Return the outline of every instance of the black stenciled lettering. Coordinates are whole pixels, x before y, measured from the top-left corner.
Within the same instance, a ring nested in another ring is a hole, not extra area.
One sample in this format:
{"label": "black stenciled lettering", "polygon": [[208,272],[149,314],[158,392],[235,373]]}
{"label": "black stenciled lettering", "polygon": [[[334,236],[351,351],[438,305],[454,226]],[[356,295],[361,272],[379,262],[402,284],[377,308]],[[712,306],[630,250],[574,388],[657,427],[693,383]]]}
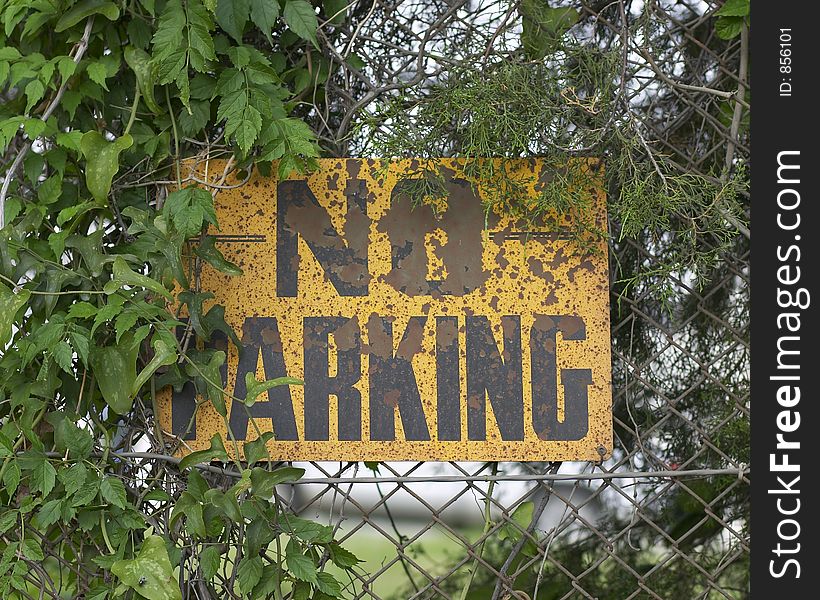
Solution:
{"label": "black stenciled lettering", "polygon": [[536,315],[530,338],[530,345],[532,368],[533,428],[540,439],[566,441],[582,439],[588,431],[589,426],[588,403],[588,387],[592,382],[591,369],[561,369],[561,382],[564,387],[564,409],[562,422],[558,418],[557,371],[556,360],[556,333],[561,330],[564,340],[586,340],[585,325],[583,319],[575,316]]}
{"label": "black stenciled lettering", "polygon": [[[304,414],[305,440],[329,440],[329,396],[334,395],[338,402],[338,440],[361,440],[361,394],[354,386],[361,378],[361,345],[359,325],[356,318],[336,317],[307,317],[303,319],[304,327],[303,345],[304,351],[305,393]],[[333,334],[337,352],[336,375],[331,377],[329,373],[329,359],[328,338]]]}
{"label": "black stenciled lettering", "polygon": [[504,347],[503,353],[499,352],[487,316],[467,316],[466,324],[468,435],[469,440],[486,440],[486,399],[489,398],[502,440],[524,440],[521,336],[520,316],[501,316]]}
{"label": "black stenciled lettering", "polygon": [[[243,324],[242,346],[239,355],[234,395],[243,400],[247,392],[244,375],[251,372],[255,376],[260,355],[262,359],[265,378],[270,379],[287,376],[282,347],[281,338],[276,318],[270,317],[249,317]],[[230,413],[230,427],[237,440],[246,440],[249,418],[262,418],[271,419],[275,440],[298,440],[298,435],[289,385],[273,387],[267,393],[267,401],[259,400],[249,408],[235,401],[232,405]]]}
{"label": "black stenciled lettering", "polygon": [[421,351],[421,343],[426,317],[418,316],[411,317],[395,354],[393,352],[393,324],[391,319],[374,315],[368,320],[368,337],[370,348],[370,439],[380,441],[395,440],[395,411],[398,407],[406,440],[429,441],[430,437],[414,371],[412,365],[412,358]]}

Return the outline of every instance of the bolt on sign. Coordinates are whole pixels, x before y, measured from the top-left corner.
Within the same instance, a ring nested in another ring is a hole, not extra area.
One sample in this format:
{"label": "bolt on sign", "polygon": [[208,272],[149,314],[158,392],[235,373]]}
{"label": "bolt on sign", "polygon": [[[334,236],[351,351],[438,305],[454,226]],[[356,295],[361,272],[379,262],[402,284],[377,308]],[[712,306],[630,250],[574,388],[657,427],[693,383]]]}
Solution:
{"label": "bolt on sign", "polygon": [[[239,350],[224,337],[210,341],[228,353],[222,375],[229,415],[225,420],[206,399],[195,397],[193,386],[161,394],[159,417],[165,429],[183,438],[192,450],[207,449],[215,432],[228,439],[226,421],[239,445],[272,430],[267,447],[272,460],[476,460],[483,461],[600,460],[612,448],[611,377],[607,244],[596,239],[592,251],[579,251],[571,215],[559,216],[552,227],[533,227],[484,209],[481,187],[472,184],[460,160],[435,160],[446,195],[437,205],[415,201],[411,191],[419,170],[417,161],[327,159],[311,174],[279,180],[255,175],[246,185],[218,193],[216,200],[220,232],[215,232],[219,249],[245,273],[233,278],[204,265],[200,282],[225,308],[226,320],[242,339]],[[539,159],[506,164],[521,180],[522,202],[533,201],[550,172]],[[304,384],[270,388],[249,408],[243,402],[248,372],[261,381],[286,376],[304,380]],[[595,226],[606,231],[606,207],[595,160],[581,166],[598,184],[583,190],[595,208]]]}

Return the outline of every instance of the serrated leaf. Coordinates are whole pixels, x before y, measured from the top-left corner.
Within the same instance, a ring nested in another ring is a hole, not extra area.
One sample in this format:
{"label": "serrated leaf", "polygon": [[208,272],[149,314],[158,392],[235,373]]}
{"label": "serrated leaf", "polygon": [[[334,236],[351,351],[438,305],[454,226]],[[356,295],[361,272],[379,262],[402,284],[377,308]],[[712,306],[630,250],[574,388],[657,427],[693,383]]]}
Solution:
{"label": "serrated leaf", "polygon": [[203,514],[203,506],[197,502],[188,507],[184,514],[186,515],[185,525],[188,532],[201,538],[207,537],[207,532]]}
{"label": "serrated leaf", "polygon": [[[13,526],[15,525],[19,517],[19,513],[15,510],[8,510],[0,515],[0,534],[4,533]],[[12,490],[11,494],[15,493]]]}
{"label": "serrated leaf", "polygon": [[30,479],[30,488],[34,491],[39,491],[44,498],[53,490],[56,480],[56,470],[46,458],[44,456],[34,467],[31,472]]}
{"label": "serrated leaf", "polygon": [[216,546],[207,546],[199,555],[199,563],[203,578],[208,581],[212,579],[218,571],[221,564],[221,555]]}
{"label": "serrated leaf", "polygon": [[124,56],[126,63],[134,73],[141,94],[147,106],[154,114],[158,115],[164,112],[160,106],[156,102],[154,94],[155,80],[155,72],[152,64],[150,55],[143,50],[129,45],[124,52]]}
{"label": "serrated leaf", "polygon": [[288,569],[293,576],[299,580],[315,584],[317,583],[317,571],[316,566],[310,557],[303,555],[297,547],[292,547],[289,543],[286,554],[286,562]]}
{"label": "serrated leaf", "polygon": [[94,199],[103,204],[107,201],[107,197],[110,190],[113,177],[119,169],[119,156],[122,151],[130,147],[133,143],[132,137],[126,134],[109,143],[98,131],[89,131],[83,135],[80,144],[81,151],[87,162],[85,172],[86,184]]}
{"label": "serrated leaf", "polygon": [[55,27],[55,32],[59,33],[69,28],[93,15],[100,14],[111,21],[116,21],[119,16],[119,9],[113,2],[100,0],[82,0],[69,8],[59,19]]}
{"label": "serrated leaf", "polygon": [[31,109],[43,98],[45,90],[44,85],[38,80],[31,80],[25,87],[24,91],[27,101],[24,113],[29,114]]}
{"label": "serrated leaf", "polygon": [[332,543],[329,547],[332,562],[342,569],[350,569],[362,561],[351,552],[336,543]]}
{"label": "serrated leaf", "polygon": [[55,137],[55,142],[61,147],[78,152],[80,152],[80,145],[83,134],[81,131],[76,130],[68,132],[60,132]]}
{"label": "serrated leaf", "polygon": [[123,335],[132,329],[139,317],[139,313],[135,310],[125,310],[116,317],[114,324],[116,335],[115,342],[118,343]]}
{"label": "serrated leaf", "polygon": [[47,502],[41,507],[36,516],[36,523],[38,528],[42,530],[57,522],[61,518],[62,502],[61,498]]}
{"label": "serrated leaf", "polygon": [[250,16],[252,21],[257,27],[266,37],[269,43],[274,44],[270,33],[275,25],[280,12],[280,8],[278,0],[250,0]]}
{"label": "serrated leaf", "polygon": [[27,538],[22,542],[21,547],[22,553],[31,560],[36,561],[43,561],[45,557],[42,547],[37,541],[31,538]]}
{"label": "serrated leaf", "polygon": [[163,538],[155,535],[151,535],[145,539],[138,554],[134,559],[116,561],[111,568],[111,572],[124,584],[148,600],[182,600],[182,595],[177,581],[173,574],[173,570]]}
{"label": "serrated leaf", "polygon": [[58,474],[58,478],[65,488],[65,495],[70,496],[79,490],[84,484],[86,479],[87,471],[86,467],[81,462],[77,462],[68,469],[61,469]]}
{"label": "serrated leaf", "polygon": [[727,0],[722,7],[715,12],[715,16],[731,16],[744,17],[750,15],[750,0]]}
{"label": "serrated leaf", "polygon": [[70,345],[64,340],[60,340],[55,346],[51,347],[49,353],[61,369],[70,375],[73,374],[73,351]]}
{"label": "serrated leaf", "polygon": [[[8,465],[7,469],[3,475],[3,480],[2,480],[6,493],[11,497],[13,496],[19,484],[21,477],[21,471],[16,461],[11,461]],[[2,530],[1,526],[0,530]]]}
{"label": "serrated leaf", "polygon": [[103,499],[109,503],[119,508],[124,509],[127,505],[127,497],[125,488],[122,481],[114,477],[107,476],[102,479],[100,486],[100,493]]}
{"label": "serrated leaf", "polygon": [[108,92],[108,88],[106,83],[107,71],[105,65],[99,62],[95,62],[87,65],[86,71],[90,79]]}
{"label": "serrated leaf", "polygon": [[321,592],[332,597],[340,597],[342,592],[342,588],[340,584],[333,576],[333,575],[327,572],[319,572],[317,575],[317,581],[316,585]]}
{"label": "serrated leaf", "polygon": [[6,344],[12,336],[12,327],[17,311],[27,304],[31,294],[30,290],[20,290],[17,294],[0,282],[0,348],[4,348]]}
{"label": "serrated leaf", "polygon": [[235,40],[241,44],[242,42],[242,34],[250,12],[250,0],[218,0],[215,13],[215,18],[218,25]]}
{"label": "serrated leaf", "polygon": [[247,557],[241,560],[238,566],[237,573],[240,588],[244,593],[248,593],[254,588],[261,578],[263,568],[261,556],[257,556],[251,557]]}
{"label": "serrated leaf", "polygon": [[287,0],[283,14],[283,18],[292,31],[301,38],[310,41],[318,50],[318,42],[316,37],[316,33],[318,28],[318,20],[313,6],[305,0]]}
{"label": "serrated leaf", "polygon": [[234,129],[233,136],[243,153],[247,154],[260,133],[262,126],[262,119],[261,114],[254,106],[246,106],[242,113],[238,126]]}

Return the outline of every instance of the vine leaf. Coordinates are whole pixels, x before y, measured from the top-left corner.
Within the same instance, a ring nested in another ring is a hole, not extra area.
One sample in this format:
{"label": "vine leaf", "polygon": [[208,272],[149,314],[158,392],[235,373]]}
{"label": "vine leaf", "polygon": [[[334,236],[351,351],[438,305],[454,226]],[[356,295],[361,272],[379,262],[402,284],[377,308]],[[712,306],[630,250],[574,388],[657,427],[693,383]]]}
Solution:
{"label": "vine leaf", "polygon": [[82,136],[80,143],[80,149],[87,161],[86,170],[86,184],[93,197],[101,204],[105,204],[114,176],[119,169],[119,156],[122,151],[132,146],[134,140],[130,135],[126,134],[109,143],[98,131],[89,131]]}
{"label": "vine leaf", "polygon": [[250,0],[250,16],[252,21],[266,37],[269,43],[273,44],[271,32],[275,24],[280,12],[280,7],[277,0]]}
{"label": "vine leaf", "polygon": [[193,452],[184,457],[179,464],[179,469],[183,470],[187,467],[217,459],[226,462],[230,460],[221,438],[219,434],[214,434],[211,439],[211,446],[209,449]]}
{"label": "vine leaf", "polygon": [[155,74],[150,55],[143,50],[129,45],[124,52],[124,57],[127,64],[132,70],[135,75],[138,87],[148,108],[155,114],[162,114],[164,111],[157,103],[154,96]]}
{"label": "vine leaf", "polygon": [[146,365],[136,378],[131,389],[131,397],[135,397],[141,388],[160,367],[170,365],[176,362],[178,355],[175,348],[166,343],[163,339],[156,338],[152,345],[155,351],[154,355],[150,362]]}
{"label": "vine leaf", "polygon": [[55,32],[59,33],[75,25],[81,21],[93,15],[100,14],[112,21],[116,21],[119,16],[119,9],[113,2],[98,0],[81,0],[64,13],[57,22],[55,28]]}
{"label": "vine leaf", "polygon": [[173,570],[163,538],[156,535],[150,535],[145,539],[139,553],[134,559],[116,561],[111,568],[111,572],[124,584],[129,587],[148,600],[182,600],[181,592],[178,584],[173,574]]}
{"label": "vine leaf", "polygon": [[103,289],[108,295],[120,290],[124,285],[141,287],[147,289],[163,296],[172,301],[174,297],[169,293],[161,283],[144,275],[134,272],[128,265],[124,258],[117,256],[114,261],[113,266],[113,276],[112,280],[106,283]]}
{"label": "vine leaf", "polygon": [[250,12],[250,0],[219,0],[216,7],[215,16],[216,21],[220,27],[240,44],[242,43],[242,34]]}
{"label": "vine leaf", "polygon": [[139,345],[135,344],[130,331],[117,346],[96,346],[90,351],[89,362],[103,398],[112,410],[118,414],[125,414],[130,411],[132,404],[131,390],[136,379],[136,364]]}
{"label": "vine leaf", "polygon": [[309,41],[318,49],[318,43],[316,35],[318,27],[318,22],[316,14],[312,5],[305,0],[288,0],[285,6],[283,14],[284,20],[293,32],[301,38]]}
{"label": "vine leaf", "polygon": [[258,497],[266,499],[273,497],[276,486],[282,483],[297,481],[304,475],[305,471],[304,469],[292,467],[284,467],[273,471],[269,471],[260,467],[256,467],[251,470],[250,478],[253,494]]}
{"label": "vine leaf", "polygon": [[272,388],[284,385],[304,385],[303,381],[299,379],[291,377],[280,377],[260,382],[256,380],[254,375],[250,372],[245,374],[245,381],[247,393],[244,399],[245,406],[251,407],[257,400],[258,396]]}
{"label": "vine leaf", "polygon": [[23,290],[16,293],[0,282],[0,347],[4,347],[12,335],[12,325],[16,314],[18,310],[27,304],[31,294],[30,290]]}

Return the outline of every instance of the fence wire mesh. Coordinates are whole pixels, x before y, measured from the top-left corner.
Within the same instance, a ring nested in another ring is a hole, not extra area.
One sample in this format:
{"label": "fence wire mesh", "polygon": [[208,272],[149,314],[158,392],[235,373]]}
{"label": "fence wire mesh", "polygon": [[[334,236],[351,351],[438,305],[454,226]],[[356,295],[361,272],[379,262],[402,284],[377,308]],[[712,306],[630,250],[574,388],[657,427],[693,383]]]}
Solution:
{"label": "fence wire mesh", "polygon": [[[600,463],[392,463],[379,465],[376,473],[360,463],[310,463],[305,479],[293,487],[286,501],[295,513],[325,520],[337,529],[340,540],[368,556],[348,590],[354,598],[514,598],[518,599],[597,598],[742,598],[748,596],[749,522],[749,332],[748,327],[749,233],[743,222],[726,214],[729,243],[707,232],[697,238],[699,249],[718,253],[705,286],[687,271],[662,268],[666,240],[651,233],[620,238],[619,223],[612,223],[611,300],[615,447],[610,458]],[[721,2],[564,2],[581,13],[570,33],[578,41],[619,52],[622,59],[613,124],[633,123],[650,164],[660,156],[680,172],[720,183],[741,162],[748,160],[748,32],[744,27],[727,41],[715,14]],[[527,34],[520,15],[531,2],[449,0],[445,2],[375,0],[352,3],[349,20],[322,41],[330,61],[357,54],[366,59],[367,68],[349,70],[327,82],[325,99],[305,99],[318,133],[340,155],[367,154],[373,139],[390,131],[391,121],[369,119],[384,98],[401,92],[408,112],[425,100],[431,86],[462,66],[482,69],[491,53],[505,55],[510,38]],[[634,281],[638,271],[657,275]]]}
{"label": "fence wire mesh", "polygon": [[[305,479],[279,490],[282,502],[295,514],[332,525],[338,540],[362,559],[344,590],[348,597],[373,599],[444,598],[455,599],[703,599],[748,597],[749,536],[749,258],[748,193],[739,192],[746,214],[722,213],[721,228],[702,231],[690,206],[678,206],[676,219],[686,225],[667,235],[649,228],[624,236],[624,223],[610,222],[611,313],[614,447],[609,458],[598,463],[308,463]],[[300,94],[301,109],[327,149],[339,156],[367,156],[396,127],[398,116],[384,117],[383,102],[399,97],[406,115],[415,114],[437,84],[459,70],[489,71],[494,56],[526,63],[519,41],[533,27],[521,16],[538,7],[575,9],[577,18],[564,37],[617,54],[609,115],[592,134],[628,128],[635,133],[637,158],[667,177],[694,175],[720,186],[749,158],[748,109],[748,31],[742,20],[719,23],[715,12],[723,3],[667,0],[544,3],[540,0],[361,0],[347,4],[346,18],[337,23],[329,13],[321,22],[316,60],[305,71],[316,78],[328,76],[322,61],[338,67],[319,92]],[[704,275],[669,263],[668,250],[680,235],[691,235],[690,246],[711,258]],[[163,473],[151,454],[121,454],[174,494],[185,485],[171,470]],[[555,128],[545,127],[544,139],[533,139],[530,148],[535,155],[560,142],[583,155],[584,139],[557,136]],[[619,196],[616,182],[608,189],[611,202]],[[193,586],[187,597],[210,597]],[[218,480],[225,472],[213,466],[211,475]],[[545,28],[557,13],[538,22]],[[149,423],[150,409],[138,406]],[[148,428],[137,435],[153,439]]]}

